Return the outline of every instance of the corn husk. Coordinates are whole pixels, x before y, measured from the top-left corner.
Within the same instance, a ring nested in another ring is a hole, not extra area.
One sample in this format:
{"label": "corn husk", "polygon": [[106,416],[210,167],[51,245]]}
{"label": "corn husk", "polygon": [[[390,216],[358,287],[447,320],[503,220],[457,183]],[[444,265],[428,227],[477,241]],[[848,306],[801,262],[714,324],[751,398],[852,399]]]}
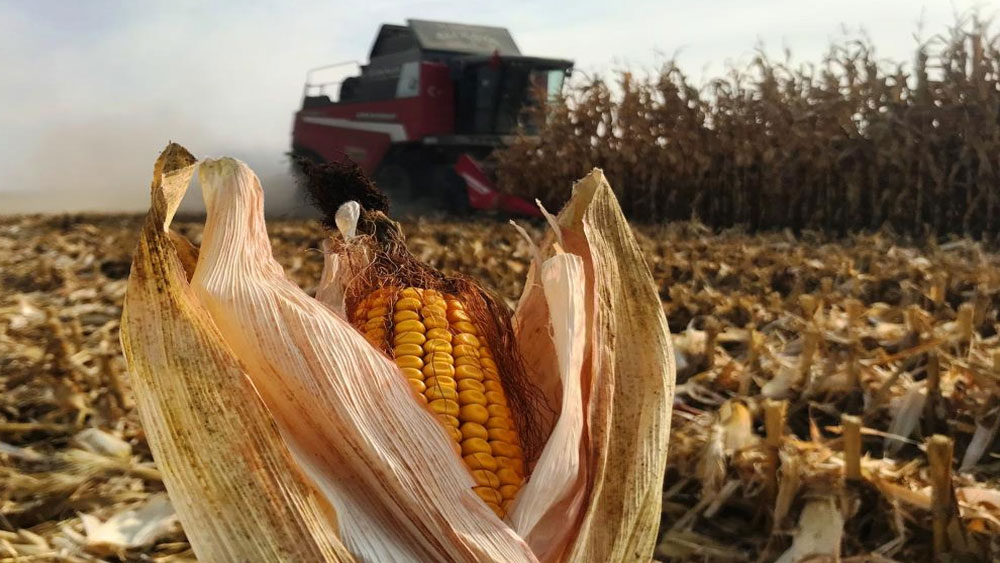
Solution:
{"label": "corn husk", "polygon": [[156,163],[152,188],[153,202],[134,259],[123,314],[122,341],[140,415],[173,504],[197,556],[206,561],[353,560],[337,538],[334,514],[324,498],[316,493],[295,464],[245,370],[186,281],[192,258],[178,253],[169,233],[169,223],[192,175],[192,157],[178,145],[170,145]]}
{"label": "corn husk", "polygon": [[[345,272],[337,260],[328,260],[320,284],[323,304],[290,282],[273,256],[263,221],[262,191],[255,175],[243,163],[230,159],[195,163],[173,144],[161,158],[154,181],[154,206],[140,245],[124,317],[123,342],[129,364],[136,370],[141,413],[158,436],[149,439],[156,458],[166,458],[164,477],[185,527],[206,527],[190,541],[201,559],[266,558],[264,552],[291,540],[306,560],[337,560],[351,555],[366,560],[529,561],[615,559],[652,551],[666,451],[673,368],[665,322],[649,274],[606,182],[597,171],[581,183],[559,222],[568,252],[557,251],[540,266],[545,303],[540,321],[551,330],[552,367],[562,403],[549,440],[511,516],[512,530],[472,493],[472,481],[437,420],[417,403],[392,361],[372,348],[342,317]],[[209,452],[219,440],[238,444],[252,428],[273,423],[260,433],[267,439],[263,452],[279,461],[242,469],[248,491],[218,488],[209,495],[238,508],[252,486],[268,487],[281,478],[294,480],[286,499],[262,494],[255,505],[272,507],[290,524],[259,523],[267,542],[255,556],[237,552],[235,529],[208,529],[213,514],[185,501],[199,494],[196,472],[185,466],[199,463],[195,445]],[[194,171],[198,171],[208,214],[200,250],[169,233],[169,222]],[[199,422],[209,405],[187,398],[187,386],[212,384],[241,401],[240,408],[218,409]],[[216,436],[186,434],[188,425],[212,430]],[[185,323],[161,320],[176,310],[186,313]],[[193,382],[166,376],[186,367]],[[349,216],[339,227],[345,235],[353,234]],[[194,330],[199,338],[175,339]],[[186,160],[169,167],[179,153]],[[225,387],[214,382],[228,375]]]}
{"label": "corn husk", "polygon": [[[662,492],[662,476],[666,461],[675,368],[669,334],[651,275],[603,173],[597,169],[575,185],[572,198],[556,219],[560,230],[549,237],[541,252],[544,257],[557,244],[582,258],[586,281],[587,341],[582,382],[587,421],[587,441],[583,444],[588,470],[588,491],[577,536],[569,547],[568,558],[573,561],[610,561],[631,559],[652,552],[658,529]],[[553,364],[550,343],[532,343],[544,330],[544,314],[553,304],[540,305],[538,268],[532,268],[515,317],[521,349],[529,365],[538,365],[539,383],[552,404],[559,404],[558,366]]]}

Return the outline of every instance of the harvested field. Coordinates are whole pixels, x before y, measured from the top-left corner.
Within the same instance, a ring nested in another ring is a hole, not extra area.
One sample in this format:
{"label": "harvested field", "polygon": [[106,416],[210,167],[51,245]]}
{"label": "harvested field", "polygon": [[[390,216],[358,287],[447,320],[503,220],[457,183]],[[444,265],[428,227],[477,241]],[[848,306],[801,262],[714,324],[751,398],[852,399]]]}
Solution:
{"label": "harvested field", "polygon": [[[856,561],[925,560],[935,551],[955,554],[959,560],[983,561],[1000,559],[1000,457],[996,446],[1000,376],[1000,256],[964,239],[913,249],[888,235],[858,235],[835,242],[811,235],[715,233],[693,223],[640,228],[638,235],[657,283],[675,341],[678,375],[658,559],[666,561],[796,561],[817,550]],[[118,345],[118,321],[132,251],[142,219],[134,216],[65,217],[0,218],[0,561],[183,561],[195,559],[164,500],[164,488],[138,422]],[[414,253],[437,268],[480,278],[511,300],[517,299],[530,257],[526,243],[505,223],[484,220],[473,222],[422,222],[403,225]],[[322,229],[318,225],[287,221],[270,224],[275,253],[293,279],[312,292],[320,278]],[[197,243],[201,224],[177,222],[174,227]],[[144,527],[125,522],[131,508]]]}

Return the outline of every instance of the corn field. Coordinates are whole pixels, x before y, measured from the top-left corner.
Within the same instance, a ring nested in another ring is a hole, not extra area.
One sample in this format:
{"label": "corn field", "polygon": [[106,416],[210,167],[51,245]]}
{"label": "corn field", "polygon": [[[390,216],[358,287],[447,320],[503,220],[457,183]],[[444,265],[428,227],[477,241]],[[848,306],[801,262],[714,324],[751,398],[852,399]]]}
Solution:
{"label": "corn field", "polygon": [[837,234],[888,227],[901,234],[918,237],[958,234],[993,241],[1000,230],[1000,201],[997,171],[1000,164],[1000,37],[980,19],[959,20],[950,31],[918,44],[912,64],[880,60],[868,39],[845,40],[831,46],[818,65],[771,60],[761,51],[746,68],[732,68],[726,75],[697,86],[672,59],[655,76],[643,77],[623,70],[613,79],[597,77],[573,84],[562,99],[534,107],[535,118],[545,122],[537,135],[525,136],[497,155],[500,184],[507,191],[537,198],[554,208],[567,197],[566,187],[594,166],[603,168],[631,219],[650,222],[696,219],[714,227],[817,229]]}

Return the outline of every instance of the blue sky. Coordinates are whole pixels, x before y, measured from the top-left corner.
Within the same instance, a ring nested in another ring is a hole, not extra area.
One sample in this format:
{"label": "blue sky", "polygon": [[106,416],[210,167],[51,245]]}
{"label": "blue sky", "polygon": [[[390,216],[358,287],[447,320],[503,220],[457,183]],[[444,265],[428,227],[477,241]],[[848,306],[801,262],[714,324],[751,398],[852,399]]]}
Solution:
{"label": "blue sky", "polygon": [[230,1],[0,0],[0,211],[144,210],[151,162],[168,139],[183,143],[199,156],[230,154],[244,159],[258,171],[272,200],[289,193],[284,153],[288,148],[292,115],[299,103],[305,69],[331,62],[364,58],[381,22],[403,23],[409,17],[508,26],[524,54],[574,59],[587,72],[603,72],[626,65],[638,69],[653,69],[667,56],[679,52],[682,69],[697,79],[720,73],[727,62],[748,61],[759,42],[776,54],[787,45],[801,61],[818,60],[831,40],[841,36],[844,29],[866,29],[883,57],[909,61],[921,21],[925,37],[944,31],[956,15],[977,6],[987,16],[1000,12],[1000,1],[926,0],[883,0],[824,2],[785,0],[679,2],[425,1],[414,2],[305,0],[296,2]]}

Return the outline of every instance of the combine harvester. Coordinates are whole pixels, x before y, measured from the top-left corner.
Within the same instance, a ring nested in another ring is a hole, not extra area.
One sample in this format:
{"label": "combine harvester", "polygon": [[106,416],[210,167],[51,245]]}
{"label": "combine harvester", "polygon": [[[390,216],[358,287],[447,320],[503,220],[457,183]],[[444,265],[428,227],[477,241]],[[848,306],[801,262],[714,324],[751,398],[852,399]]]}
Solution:
{"label": "combine harvester", "polygon": [[[471,210],[495,210],[507,214],[538,215],[536,207],[522,199],[497,191],[487,163],[490,152],[510,142],[519,126],[531,127],[523,121],[523,111],[540,91],[552,98],[560,93],[566,76],[572,71],[573,61],[523,56],[508,31],[504,28],[415,20],[408,20],[406,26],[382,24],[365,66],[352,62],[324,66],[308,71],[301,108],[295,115],[291,154],[318,162],[353,160],[389,194],[393,202],[409,209],[436,208],[463,215]],[[361,74],[336,82],[313,82],[315,73],[348,65],[359,65]],[[332,98],[326,89],[339,85],[338,97]]]}

